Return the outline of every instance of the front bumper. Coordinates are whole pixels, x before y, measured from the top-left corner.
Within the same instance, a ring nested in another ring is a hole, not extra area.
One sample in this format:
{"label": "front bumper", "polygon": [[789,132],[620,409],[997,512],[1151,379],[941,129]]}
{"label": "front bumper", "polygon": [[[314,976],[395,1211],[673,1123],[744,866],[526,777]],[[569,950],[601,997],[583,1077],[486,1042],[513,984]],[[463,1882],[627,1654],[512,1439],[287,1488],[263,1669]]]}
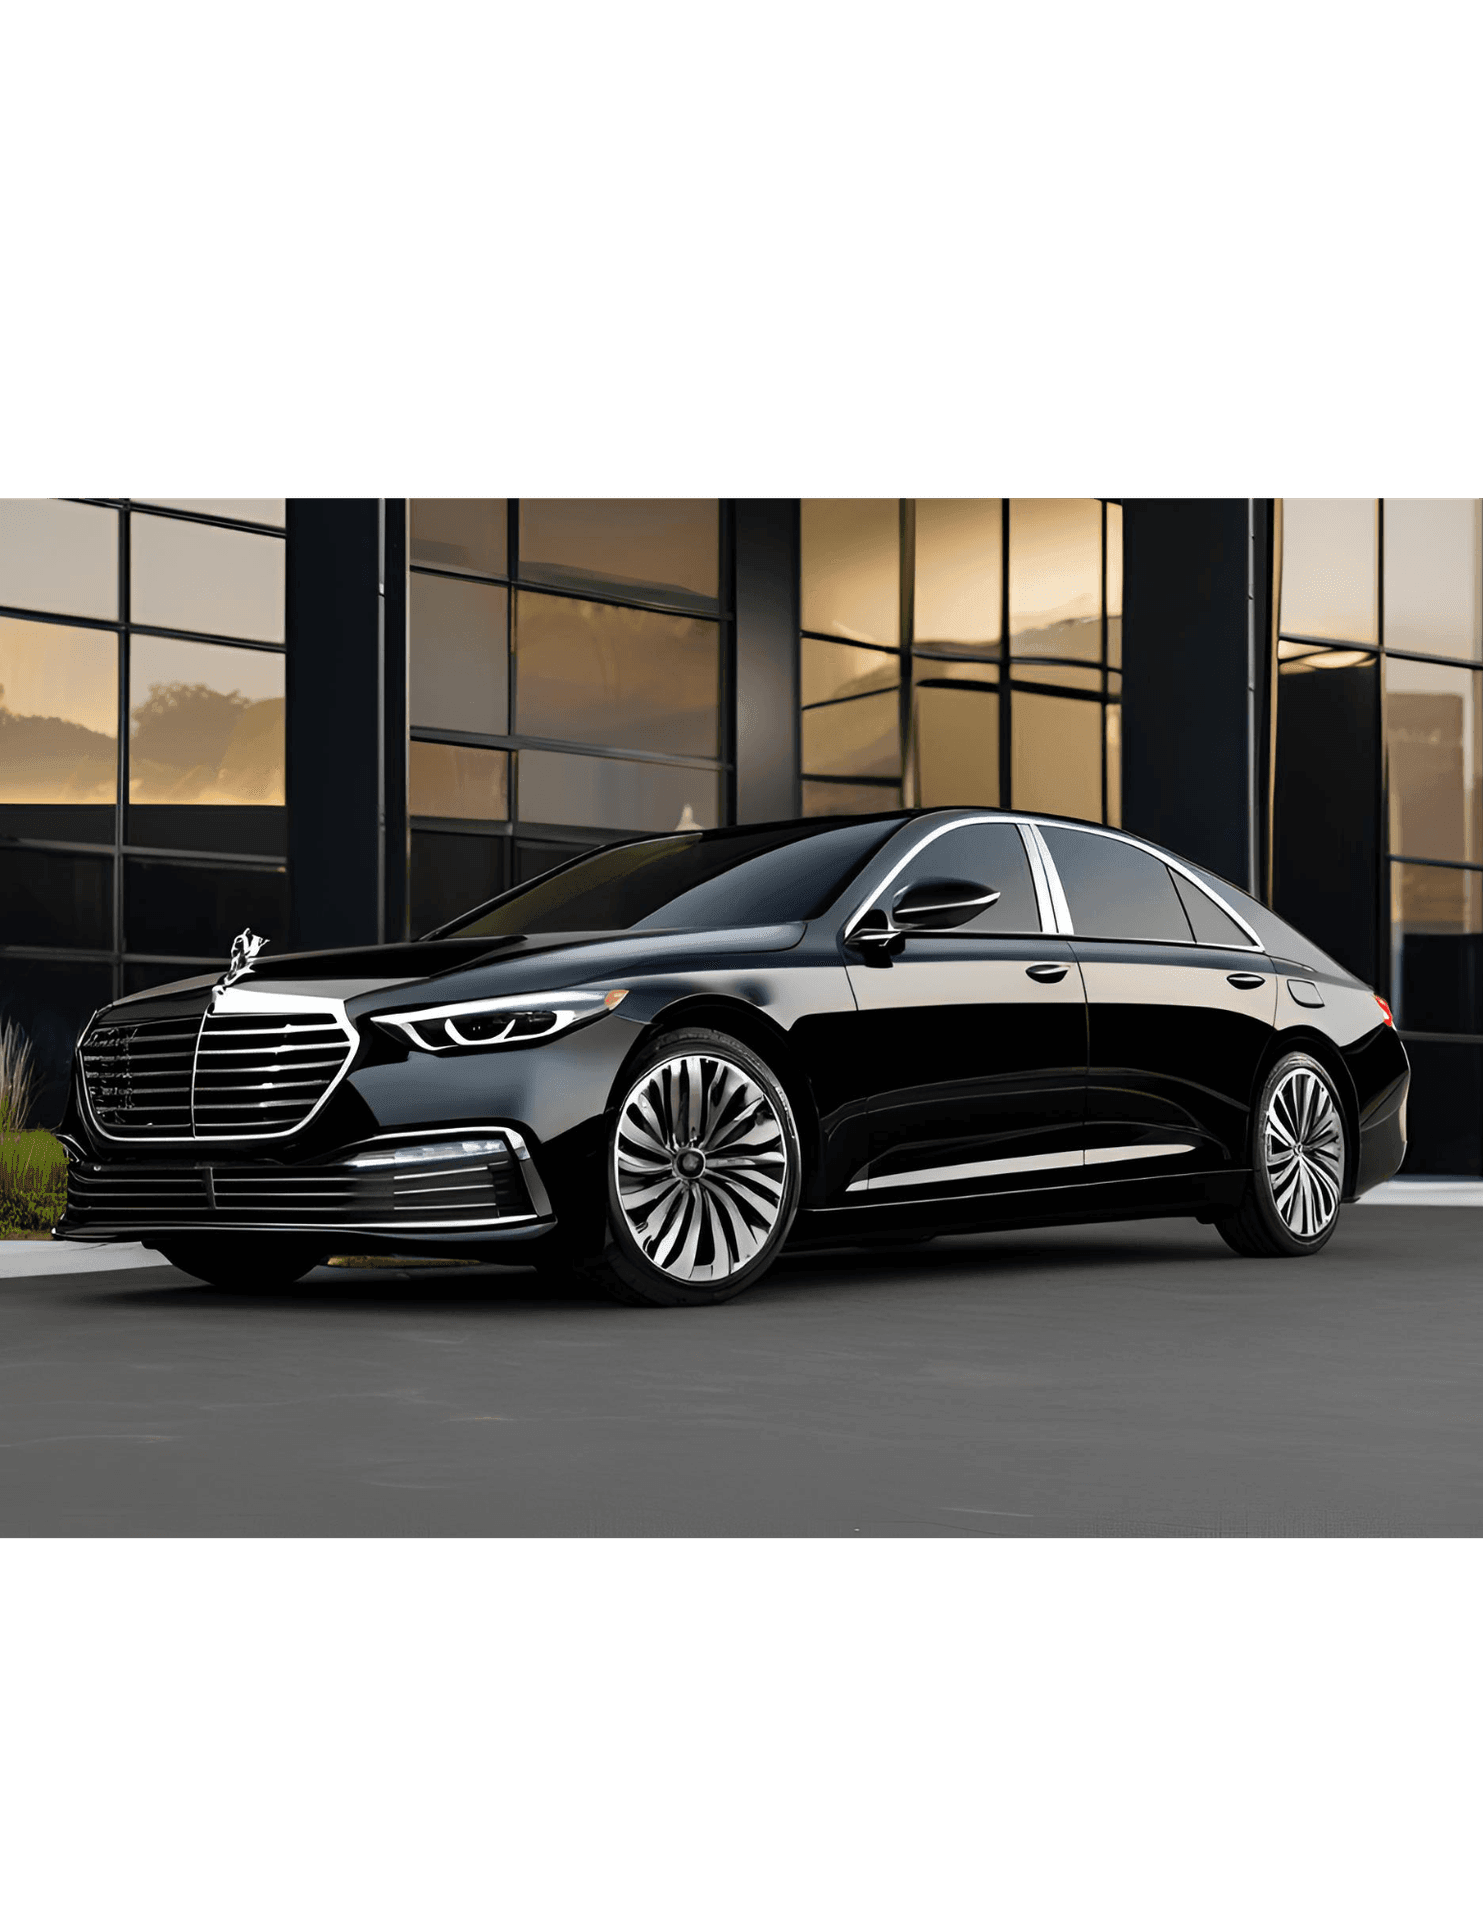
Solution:
{"label": "front bumper", "polygon": [[331,1159],[281,1165],[263,1160],[143,1157],[74,1158],[69,1166],[67,1207],[55,1237],[80,1240],[150,1239],[212,1230],[470,1237],[539,1227],[553,1219],[551,1202],[519,1131],[508,1127],[463,1128],[380,1135]]}

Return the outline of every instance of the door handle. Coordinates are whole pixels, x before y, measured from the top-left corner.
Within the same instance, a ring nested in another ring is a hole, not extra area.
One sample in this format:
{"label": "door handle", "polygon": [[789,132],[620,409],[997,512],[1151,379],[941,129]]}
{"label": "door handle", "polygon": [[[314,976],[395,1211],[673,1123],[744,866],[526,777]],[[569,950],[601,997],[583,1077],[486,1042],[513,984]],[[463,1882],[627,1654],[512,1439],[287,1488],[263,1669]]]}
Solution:
{"label": "door handle", "polygon": [[1034,963],[1026,968],[1027,976],[1041,984],[1050,984],[1058,982],[1066,976],[1068,969],[1064,963]]}
{"label": "door handle", "polygon": [[1268,976],[1259,973],[1245,972],[1233,972],[1227,976],[1228,982],[1239,990],[1251,990],[1264,985]]}

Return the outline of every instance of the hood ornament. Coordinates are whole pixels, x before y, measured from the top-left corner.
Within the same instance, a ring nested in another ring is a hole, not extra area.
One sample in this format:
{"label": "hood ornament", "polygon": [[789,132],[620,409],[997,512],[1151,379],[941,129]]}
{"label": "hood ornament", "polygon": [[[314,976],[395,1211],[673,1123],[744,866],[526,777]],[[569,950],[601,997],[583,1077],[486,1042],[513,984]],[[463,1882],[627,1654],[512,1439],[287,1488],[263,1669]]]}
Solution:
{"label": "hood ornament", "polygon": [[250,929],[245,929],[233,940],[228,967],[213,992],[218,994],[252,971],[253,964],[262,950],[269,942],[267,937],[254,934]]}

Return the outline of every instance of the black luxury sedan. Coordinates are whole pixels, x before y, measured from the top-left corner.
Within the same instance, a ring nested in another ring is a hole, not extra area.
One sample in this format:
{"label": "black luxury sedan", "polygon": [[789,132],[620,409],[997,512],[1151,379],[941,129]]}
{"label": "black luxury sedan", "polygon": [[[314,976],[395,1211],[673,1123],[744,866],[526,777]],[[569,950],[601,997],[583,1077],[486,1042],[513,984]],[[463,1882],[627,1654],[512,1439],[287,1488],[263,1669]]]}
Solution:
{"label": "black luxury sedan", "polygon": [[1194,1215],[1245,1256],[1299,1256],[1324,1247],[1346,1201],[1395,1173],[1404,1155],[1408,1062],[1383,1000],[1231,883],[1122,832],[1043,816],[954,809],[664,834],[595,849],[410,944],[269,956],[244,932],[226,971],[128,997],[95,1015],[80,1039],[64,1136],[71,1163],[62,1238],[141,1240],[202,1281],[248,1291],[288,1285],[332,1252],[465,1256],[536,1267],[579,1266],[633,1304],[686,1305],[727,1301],[762,1275],[785,1246],[906,1243],[983,1228],[1159,1215]]}

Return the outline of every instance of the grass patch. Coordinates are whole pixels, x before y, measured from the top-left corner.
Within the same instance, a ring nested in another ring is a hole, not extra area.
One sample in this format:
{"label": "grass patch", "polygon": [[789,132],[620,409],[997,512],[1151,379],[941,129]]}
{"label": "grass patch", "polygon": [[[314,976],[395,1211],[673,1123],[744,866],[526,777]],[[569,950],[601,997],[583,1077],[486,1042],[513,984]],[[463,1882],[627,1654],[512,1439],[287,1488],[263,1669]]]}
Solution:
{"label": "grass patch", "polygon": [[34,1237],[47,1234],[60,1218],[66,1203],[66,1155],[59,1141],[46,1129],[29,1130],[0,1134],[0,1237]]}

